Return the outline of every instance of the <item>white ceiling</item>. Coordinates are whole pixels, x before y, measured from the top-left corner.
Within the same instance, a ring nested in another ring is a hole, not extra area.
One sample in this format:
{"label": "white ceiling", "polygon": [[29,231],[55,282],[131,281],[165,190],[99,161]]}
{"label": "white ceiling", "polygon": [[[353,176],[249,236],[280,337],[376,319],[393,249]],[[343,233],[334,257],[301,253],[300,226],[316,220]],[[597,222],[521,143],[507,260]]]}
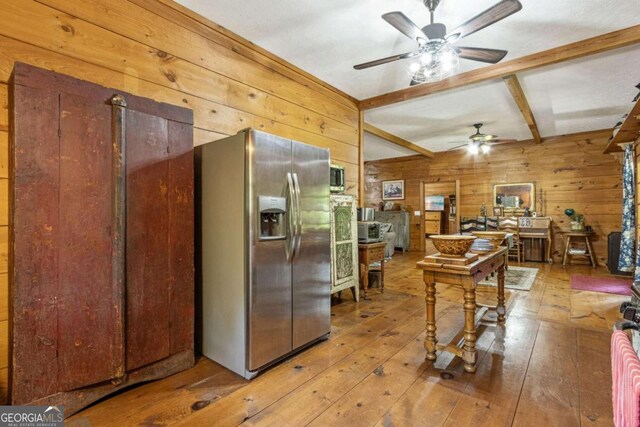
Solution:
{"label": "white ceiling", "polygon": [[[434,151],[443,151],[465,143],[470,135],[475,133],[474,123],[480,122],[484,124],[481,132],[493,134],[505,139],[530,139],[530,133],[506,85],[501,81],[491,81],[435,94],[365,112],[365,121],[403,138]],[[459,144],[450,144],[455,141]]]}
{"label": "white ceiling", "polygon": [[549,136],[608,128],[612,128],[619,120],[622,114],[628,113],[632,106],[631,101],[638,92],[636,86],[640,81],[640,46],[633,46],[519,74],[519,78],[532,110],[542,136]]}
{"label": "white ceiling", "polygon": [[[402,11],[421,27],[429,22],[428,12],[421,0],[358,0],[176,0],[182,4],[351,95],[361,99],[408,87],[407,60],[358,71],[353,69],[354,64],[415,50],[415,44],[380,18],[383,13],[396,10]],[[627,102],[620,97],[634,96],[640,62],[640,48],[632,47],[621,51],[525,73],[519,77],[544,136],[612,127]],[[464,139],[474,131],[470,124],[481,121],[487,125],[482,130],[506,138],[530,139],[525,123],[501,81],[451,91],[367,112],[366,119],[376,126],[435,151],[445,148],[444,142]],[[640,0],[521,0],[523,7],[521,11],[460,41],[457,45],[506,49],[508,60],[631,26],[640,24]],[[436,22],[443,22],[451,29],[494,4],[499,0],[443,0],[436,12]],[[367,134],[365,141],[365,158],[386,158],[391,153]],[[486,65],[461,59],[461,72]]]}
{"label": "white ceiling", "polygon": [[364,160],[366,161],[400,157],[416,155],[417,153],[411,150],[390,142],[386,140],[370,134],[365,135],[366,140],[365,145]]}

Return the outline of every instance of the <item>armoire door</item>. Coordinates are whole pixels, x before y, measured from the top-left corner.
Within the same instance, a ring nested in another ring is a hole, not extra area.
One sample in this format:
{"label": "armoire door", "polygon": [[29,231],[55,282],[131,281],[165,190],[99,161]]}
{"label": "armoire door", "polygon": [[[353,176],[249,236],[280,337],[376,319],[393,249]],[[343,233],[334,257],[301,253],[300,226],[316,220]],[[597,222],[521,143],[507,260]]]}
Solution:
{"label": "armoire door", "polygon": [[192,112],[117,91],[23,64],[16,64],[11,83],[10,273],[11,321],[10,403],[15,404],[65,405],[66,416],[115,390],[139,382],[168,375],[193,365],[194,271]]}

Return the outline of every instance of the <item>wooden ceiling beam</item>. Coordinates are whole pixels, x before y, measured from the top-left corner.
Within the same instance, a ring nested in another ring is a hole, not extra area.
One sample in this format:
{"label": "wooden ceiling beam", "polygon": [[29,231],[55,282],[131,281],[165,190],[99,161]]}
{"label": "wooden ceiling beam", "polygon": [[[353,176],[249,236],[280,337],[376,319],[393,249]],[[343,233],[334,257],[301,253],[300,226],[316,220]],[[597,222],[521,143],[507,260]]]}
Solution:
{"label": "wooden ceiling beam", "polygon": [[415,86],[362,100],[358,103],[361,110],[367,110],[393,104],[452,89],[488,80],[497,79],[520,72],[559,63],[634,44],[640,42],[640,24],[631,27],[540,52],[459,74],[437,82],[420,84]]}
{"label": "wooden ceiling beam", "polygon": [[374,126],[368,123],[364,123],[364,131],[371,134],[395,144],[411,150],[416,152],[422,155],[430,158],[434,158],[434,153],[431,151],[399,137]]}
{"label": "wooden ceiling beam", "polygon": [[513,74],[503,77],[503,79],[529,128],[533,138],[536,143],[541,143],[541,137],[533,114],[524,92],[516,75]]}

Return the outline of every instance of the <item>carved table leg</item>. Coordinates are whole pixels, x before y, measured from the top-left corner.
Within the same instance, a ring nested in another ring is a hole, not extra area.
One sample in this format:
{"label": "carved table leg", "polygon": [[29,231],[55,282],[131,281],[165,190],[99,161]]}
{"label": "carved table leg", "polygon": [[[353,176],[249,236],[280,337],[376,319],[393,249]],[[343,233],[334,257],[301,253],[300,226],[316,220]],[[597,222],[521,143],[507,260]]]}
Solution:
{"label": "carved table leg", "polygon": [[360,265],[361,269],[361,280],[363,292],[363,299],[366,300],[368,299],[367,295],[368,281],[368,265],[367,265],[365,260],[365,263],[364,263]]}
{"label": "carved table leg", "polygon": [[464,336],[464,342],[462,354],[462,357],[464,361],[464,370],[471,373],[476,372],[476,360],[477,356],[476,345],[476,339],[475,314],[476,303],[475,286],[471,284],[471,288],[464,287],[464,313],[465,317]]}
{"label": "carved table leg", "polygon": [[569,257],[569,251],[571,238],[572,237],[567,235],[566,237],[565,246],[563,257],[563,261],[562,263],[563,267],[566,266],[567,261]]}
{"label": "carved table leg", "polygon": [[433,282],[432,278],[425,275],[424,279],[425,283],[425,289],[426,297],[425,295],[426,309],[426,336],[424,344],[426,351],[426,359],[431,360],[436,360],[436,333],[435,310],[436,297],[435,296],[435,282]]}
{"label": "carved table leg", "polygon": [[498,322],[504,322],[505,320],[506,309],[505,306],[505,295],[504,291],[505,279],[505,270],[506,266],[502,265],[498,270],[497,280],[498,286],[498,291],[497,304],[496,311],[498,315]]}
{"label": "carved table leg", "polygon": [[384,273],[385,263],[384,256],[381,261],[381,278],[380,282],[381,292],[382,294],[384,291]]}

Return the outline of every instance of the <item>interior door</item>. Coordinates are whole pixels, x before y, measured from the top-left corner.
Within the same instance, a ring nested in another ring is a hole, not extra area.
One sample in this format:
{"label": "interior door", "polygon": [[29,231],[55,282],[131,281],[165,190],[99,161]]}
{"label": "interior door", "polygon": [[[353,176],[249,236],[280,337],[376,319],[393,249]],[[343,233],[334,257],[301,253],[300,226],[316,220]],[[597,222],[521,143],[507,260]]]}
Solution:
{"label": "interior door", "polygon": [[[258,196],[285,197],[288,193],[287,174],[291,172],[291,141],[252,130],[249,134],[248,162],[249,166],[249,188],[247,201],[250,213],[250,249],[248,266],[249,280],[249,327],[248,370],[253,371],[291,351],[291,301],[291,265],[287,258],[286,246],[292,241],[288,238],[279,240],[259,240],[260,218],[258,214]],[[290,209],[285,215],[285,221],[289,221],[291,213]]]}
{"label": "interior door", "polygon": [[330,290],[331,286],[330,269],[330,240],[329,165],[329,154],[326,150],[293,141],[292,147],[293,169],[299,188],[301,231],[300,245],[294,257],[293,268],[293,348],[297,348],[330,332]]}

